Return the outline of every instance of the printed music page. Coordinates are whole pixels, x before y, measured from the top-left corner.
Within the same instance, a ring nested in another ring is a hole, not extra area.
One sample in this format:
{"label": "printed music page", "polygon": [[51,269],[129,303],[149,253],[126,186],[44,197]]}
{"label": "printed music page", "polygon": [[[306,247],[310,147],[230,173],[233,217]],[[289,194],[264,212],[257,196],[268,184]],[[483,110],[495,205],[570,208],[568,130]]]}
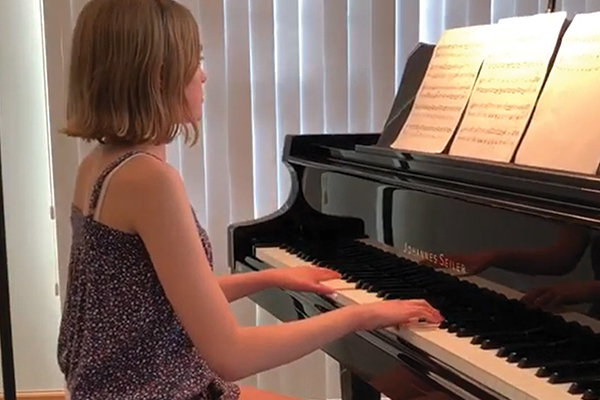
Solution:
{"label": "printed music page", "polygon": [[496,25],[482,25],[447,30],[442,35],[435,49],[422,83],[417,93],[413,107],[407,119],[398,136],[391,146],[395,149],[437,153],[444,151],[456,129],[457,125],[466,105],[489,44],[495,31]]}
{"label": "printed music page", "polygon": [[556,60],[532,118],[531,123],[517,153],[515,162],[523,165],[588,174],[596,174],[600,160],[600,114],[597,110],[600,105],[600,12],[576,15],[566,32]]}
{"label": "printed music page", "polygon": [[559,12],[506,19],[499,21],[498,41],[491,49],[483,64],[464,116],[449,151],[451,155],[502,162],[511,162],[535,105],[547,74],[549,63],[556,49],[561,32],[566,20],[566,12]]}

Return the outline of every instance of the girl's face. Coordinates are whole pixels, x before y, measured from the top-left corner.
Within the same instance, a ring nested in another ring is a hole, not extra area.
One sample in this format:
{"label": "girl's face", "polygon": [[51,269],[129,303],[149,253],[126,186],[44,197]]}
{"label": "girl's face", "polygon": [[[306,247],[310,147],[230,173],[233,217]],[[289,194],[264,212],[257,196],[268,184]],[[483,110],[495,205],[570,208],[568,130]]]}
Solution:
{"label": "girl's face", "polygon": [[205,73],[200,64],[191,81],[185,90],[186,98],[191,112],[194,119],[199,120],[202,115],[203,93],[203,85],[206,81],[207,78]]}

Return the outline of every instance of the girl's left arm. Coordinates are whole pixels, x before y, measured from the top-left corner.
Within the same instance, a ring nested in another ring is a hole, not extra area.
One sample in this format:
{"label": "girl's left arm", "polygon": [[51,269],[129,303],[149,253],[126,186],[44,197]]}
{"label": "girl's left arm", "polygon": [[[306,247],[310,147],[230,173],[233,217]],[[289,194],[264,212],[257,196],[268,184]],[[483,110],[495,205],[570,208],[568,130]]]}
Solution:
{"label": "girl's left arm", "polygon": [[231,303],[237,300],[251,295],[262,290],[277,286],[276,277],[270,270],[264,270],[260,271],[226,275],[218,278],[219,285],[229,303]]}
{"label": "girl's left arm", "polygon": [[282,268],[272,268],[259,271],[228,275],[219,277],[218,281],[222,291],[229,303],[231,303],[241,298],[246,297],[262,290],[276,287],[282,289],[323,294],[330,294],[334,292],[331,288],[320,283],[324,281],[341,278],[339,273],[325,268],[316,267],[298,266],[300,267]]}

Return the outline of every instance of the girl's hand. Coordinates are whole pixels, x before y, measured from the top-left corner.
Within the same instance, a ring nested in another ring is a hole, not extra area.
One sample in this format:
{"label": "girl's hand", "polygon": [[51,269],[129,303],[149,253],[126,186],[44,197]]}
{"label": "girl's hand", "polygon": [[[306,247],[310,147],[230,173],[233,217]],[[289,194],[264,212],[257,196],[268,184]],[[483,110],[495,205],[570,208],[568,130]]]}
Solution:
{"label": "girl's hand", "polygon": [[300,267],[280,268],[268,270],[274,285],[283,289],[304,292],[311,292],[319,294],[331,294],[335,292],[333,289],[321,284],[321,282],[340,278],[340,273],[326,268],[305,266],[298,266]]}
{"label": "girl's hand", "polygon": [[367,330],[373,330],[391,327],[398,328],[406,324],[423,321],[427,323],[436,325],[441,323],[444,319],[438,310],[432,307],[427,301],[419,299],[413,300],[387,300],[358,306],[364,309],[362,321],[364,321],[362,329]]}

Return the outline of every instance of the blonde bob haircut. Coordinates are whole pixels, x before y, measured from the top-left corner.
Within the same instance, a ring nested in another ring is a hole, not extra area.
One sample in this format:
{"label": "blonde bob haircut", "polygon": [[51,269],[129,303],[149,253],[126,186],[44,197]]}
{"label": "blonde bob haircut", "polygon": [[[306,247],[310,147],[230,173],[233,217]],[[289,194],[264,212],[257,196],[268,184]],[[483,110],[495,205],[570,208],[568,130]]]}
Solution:
{"label": "blonde bob haircut", "polygon": [[67,114],[67,123],[63,133],[89,141],[119,145],[164,144],[171,142],[180,132],[184,134],[186,142],[196,143],[199,133],[198,122],[194,117],[186,99],[185,89],[196,73],[201,57],[201,46],[199,29],[194,18],[188,9],[173,0],[91,0],[82,9],[74,29],[68,85]]}

